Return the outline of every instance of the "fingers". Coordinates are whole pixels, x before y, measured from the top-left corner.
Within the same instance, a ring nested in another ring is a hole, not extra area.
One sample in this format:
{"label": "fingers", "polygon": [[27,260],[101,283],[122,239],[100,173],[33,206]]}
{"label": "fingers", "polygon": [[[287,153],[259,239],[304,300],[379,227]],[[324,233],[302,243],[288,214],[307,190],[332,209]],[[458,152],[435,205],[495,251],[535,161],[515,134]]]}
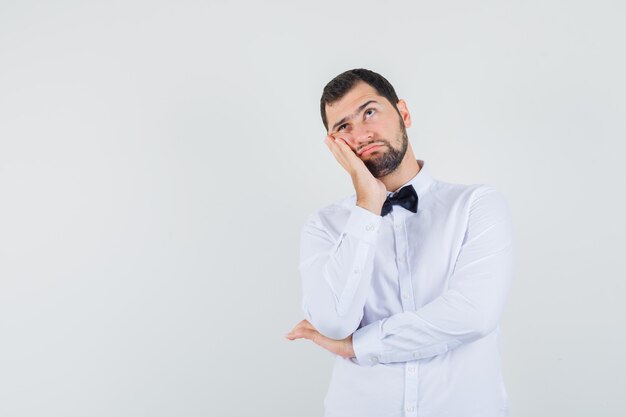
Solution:
{"label": "fingers", "polygon": [[338,151],[342,154],[346,154],[344,156],[348,157],[353,156],[357,156],[347,143],[345,139],[341,137],[336,138],[328,134],[325,139],[326,143],[332,151]]}
{"label": "fingers", "polygon": [[319,333],[316,329],[303,326],[297,326],[285,337],[290,340],[303,339],[307,339],[324,348],[328,350],[333,350],[337,348],[333,345],[339,343],[332,339],[326,337]]}
{"label": "fingers", "polygon": [[344,357],[348,357],[351,349],[347,347],[346,340],[337,340],[331,339],[319,333],[317,330],[304,327],[300,327],[295,329],[289,334],[286,337],[290,340],[294,340],[302,338],[309,340],[332,353],[340,355]]}
{"label": "fingers", "polygon": [[335,142],[340,150],[346,157],[346,158],[351,160],[358,159],[355,153],[349,146],[345,140],[345,139],[341,138],[337,138],[336,142]]}
{"label": "fingers", "polygon": [[316,328],[312,326],[306,319],[299,322],[285,337],[291,340],[294,340],[299,338],[303,338],[315,341],[325,337],[318,332]]}
{"label": "fingers", "polygon": [[302,338],[310,340],[317,344],[321,344],[320,343],[324,337],[320,333],[313,329],[307,328],[301,327],[303,328],[298,328],[291,331],[286,337],[286,338],[290,340],[294,340]]}
{"label": "fingers", "polygon": [[297,324],[285,337],[290,340],[303,339],[307,339],[330,352],[347,358],[355,356],[352,347],[352,335],[343,340],[335,340],[327,337],[318,332],[307,320],[303,320]]}
{"label": "fingers", "polygon": [[324,141],[342,167],[351,174],[361,167],[364,167],[364,163],[360,159],[349,146],[344,139],[340,137],[336,138],[330,135],[326,135]]}
{"label": "fingers", "polygon": [[316,329],[309,321],[305,319],[300,322],[302,326],[303,327],[309,329],[316,330]]}
{"label": "fingers", "polygon": [[297,324],[285,337],[292,340],[299,338],[304,337],[304,331],[308,330],[318,332],[313,325],[305,319]]}
{"label": "fingers", "polygon": [[294,329],[299,328],[309,329],[316,330],[314,327],[309,321],[305,319],[301,321],[294,327]]}
{"label": "fingers", "polygon": [[327,146],[337,161],[341,164],[344,169],[348,169],[347,162],[346,158],[343,155],[343,153],[339,146],[336,142],[337,140],[332,137],[333,136],[327,135],[324,141]]}

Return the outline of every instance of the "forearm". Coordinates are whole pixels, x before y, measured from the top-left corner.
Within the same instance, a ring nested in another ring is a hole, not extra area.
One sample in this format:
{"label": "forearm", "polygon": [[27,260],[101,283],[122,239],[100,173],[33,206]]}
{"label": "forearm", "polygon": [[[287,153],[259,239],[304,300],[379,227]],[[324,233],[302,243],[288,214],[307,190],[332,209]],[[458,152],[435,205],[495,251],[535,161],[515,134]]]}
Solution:
{"label": "forearm", "polygon": [[402,312],[372,323],[357,330],[353,335],[353,342],[356,356],[361,364],[402,362],[426,358],[442,354],[463,344],[472,342],[482,338],[491,333],[498,326],[509,291],[513,273],[511,258],[512,247],[503,250],[500,268],[492,271],[491,282],[488,289],[481,290],[478,286],[468,289],[452,288],[423,307],[415,311]]}
{"label": "forearm", "polygon": [[376,243],[381,217],[361,207],[353,206],[341,233],[335,237],[314,218],[309,219],[303,230],[301,245],[301,258],[299,269],[303,284],[303,299],[302,308],[308,321],[322,334],[333,339],[342,339],[353,333],[358,327],[362,319],[363,309],[371,281]]}
{"label": "forearm", "polygon": [[448,281],[448,289],[435,299],[415,311],[406,311],[374,322],[357,330],[353,335],[354,350],[359,363],[366,365],[376,363],[401,362],[426,358],[444,353],[465,343],[470,343],[491,333],[497,326],[503,312],[513,278],[514,264],[514,251],[510,218],[504,200],[492,190],[487,190],[477,198],[472,208],[468,229],[453,272]]}

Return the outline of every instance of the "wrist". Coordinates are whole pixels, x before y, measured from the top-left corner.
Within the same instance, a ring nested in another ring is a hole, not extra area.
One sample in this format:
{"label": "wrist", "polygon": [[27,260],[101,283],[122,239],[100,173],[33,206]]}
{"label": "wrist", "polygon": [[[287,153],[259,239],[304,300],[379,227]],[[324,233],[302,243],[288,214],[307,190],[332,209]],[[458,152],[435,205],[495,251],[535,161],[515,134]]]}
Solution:
{"label": "wrist", "polygon": [[353,358],[356,357],[353,347],[352,339],[352,335],[350,335],[346,340],[346,345],[344,349],[344,353],[342,356],[347,359]]}
{"label": "wrist", "polygon": [[373,213],[380,216],[382,211],[382,203],[375,202],[371,201],[360,201],[357,199],[356,205]]}

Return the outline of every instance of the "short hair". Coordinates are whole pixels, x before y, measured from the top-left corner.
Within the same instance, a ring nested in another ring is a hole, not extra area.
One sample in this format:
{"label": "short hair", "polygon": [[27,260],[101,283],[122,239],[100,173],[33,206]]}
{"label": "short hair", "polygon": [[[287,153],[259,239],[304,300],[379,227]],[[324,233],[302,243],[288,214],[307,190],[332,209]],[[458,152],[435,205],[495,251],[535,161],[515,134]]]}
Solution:
{"label": "short hair", "polygon": [[361,68],[346,71],[340,74],[333,79],[324,87],[320,102],[321,117],[324,125],[328,131],[328,123],[326,115],[326,105],[331,104],[339,100],[344,96],[359,82],[365,82],[376,90],[378,94],[386,98],[394,107],[398,111],[396,105],[399,100],[395,91],[390,82],[381,75],[370,70]]}

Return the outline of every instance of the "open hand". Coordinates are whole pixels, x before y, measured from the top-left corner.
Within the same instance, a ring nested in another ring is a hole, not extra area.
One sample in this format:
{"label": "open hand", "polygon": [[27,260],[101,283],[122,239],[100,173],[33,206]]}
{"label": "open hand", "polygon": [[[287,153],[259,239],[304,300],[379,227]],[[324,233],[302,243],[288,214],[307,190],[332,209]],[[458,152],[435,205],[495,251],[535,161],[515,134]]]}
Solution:
{"label": "open hand", "polygon": [[331,135],[326,135],[324,141],[337,160],[350,175],[356,192],[357,200],[358,205],[380,215],[383,204],[387,196],[387,192],[386,187],[383,182],[373,176],[359,156],[358,157],[342,137],[335,138]]}
{"label": "open hand", "polygon": [[344,339],[340,340],[331,339],[321,334],[305,319],[298,323],[285,337],[290,340],[295,340],[301,338],[308,339],[327,350],[342,357],[347,358],[355,357],[352,342],[352,335],[351,335]]}

